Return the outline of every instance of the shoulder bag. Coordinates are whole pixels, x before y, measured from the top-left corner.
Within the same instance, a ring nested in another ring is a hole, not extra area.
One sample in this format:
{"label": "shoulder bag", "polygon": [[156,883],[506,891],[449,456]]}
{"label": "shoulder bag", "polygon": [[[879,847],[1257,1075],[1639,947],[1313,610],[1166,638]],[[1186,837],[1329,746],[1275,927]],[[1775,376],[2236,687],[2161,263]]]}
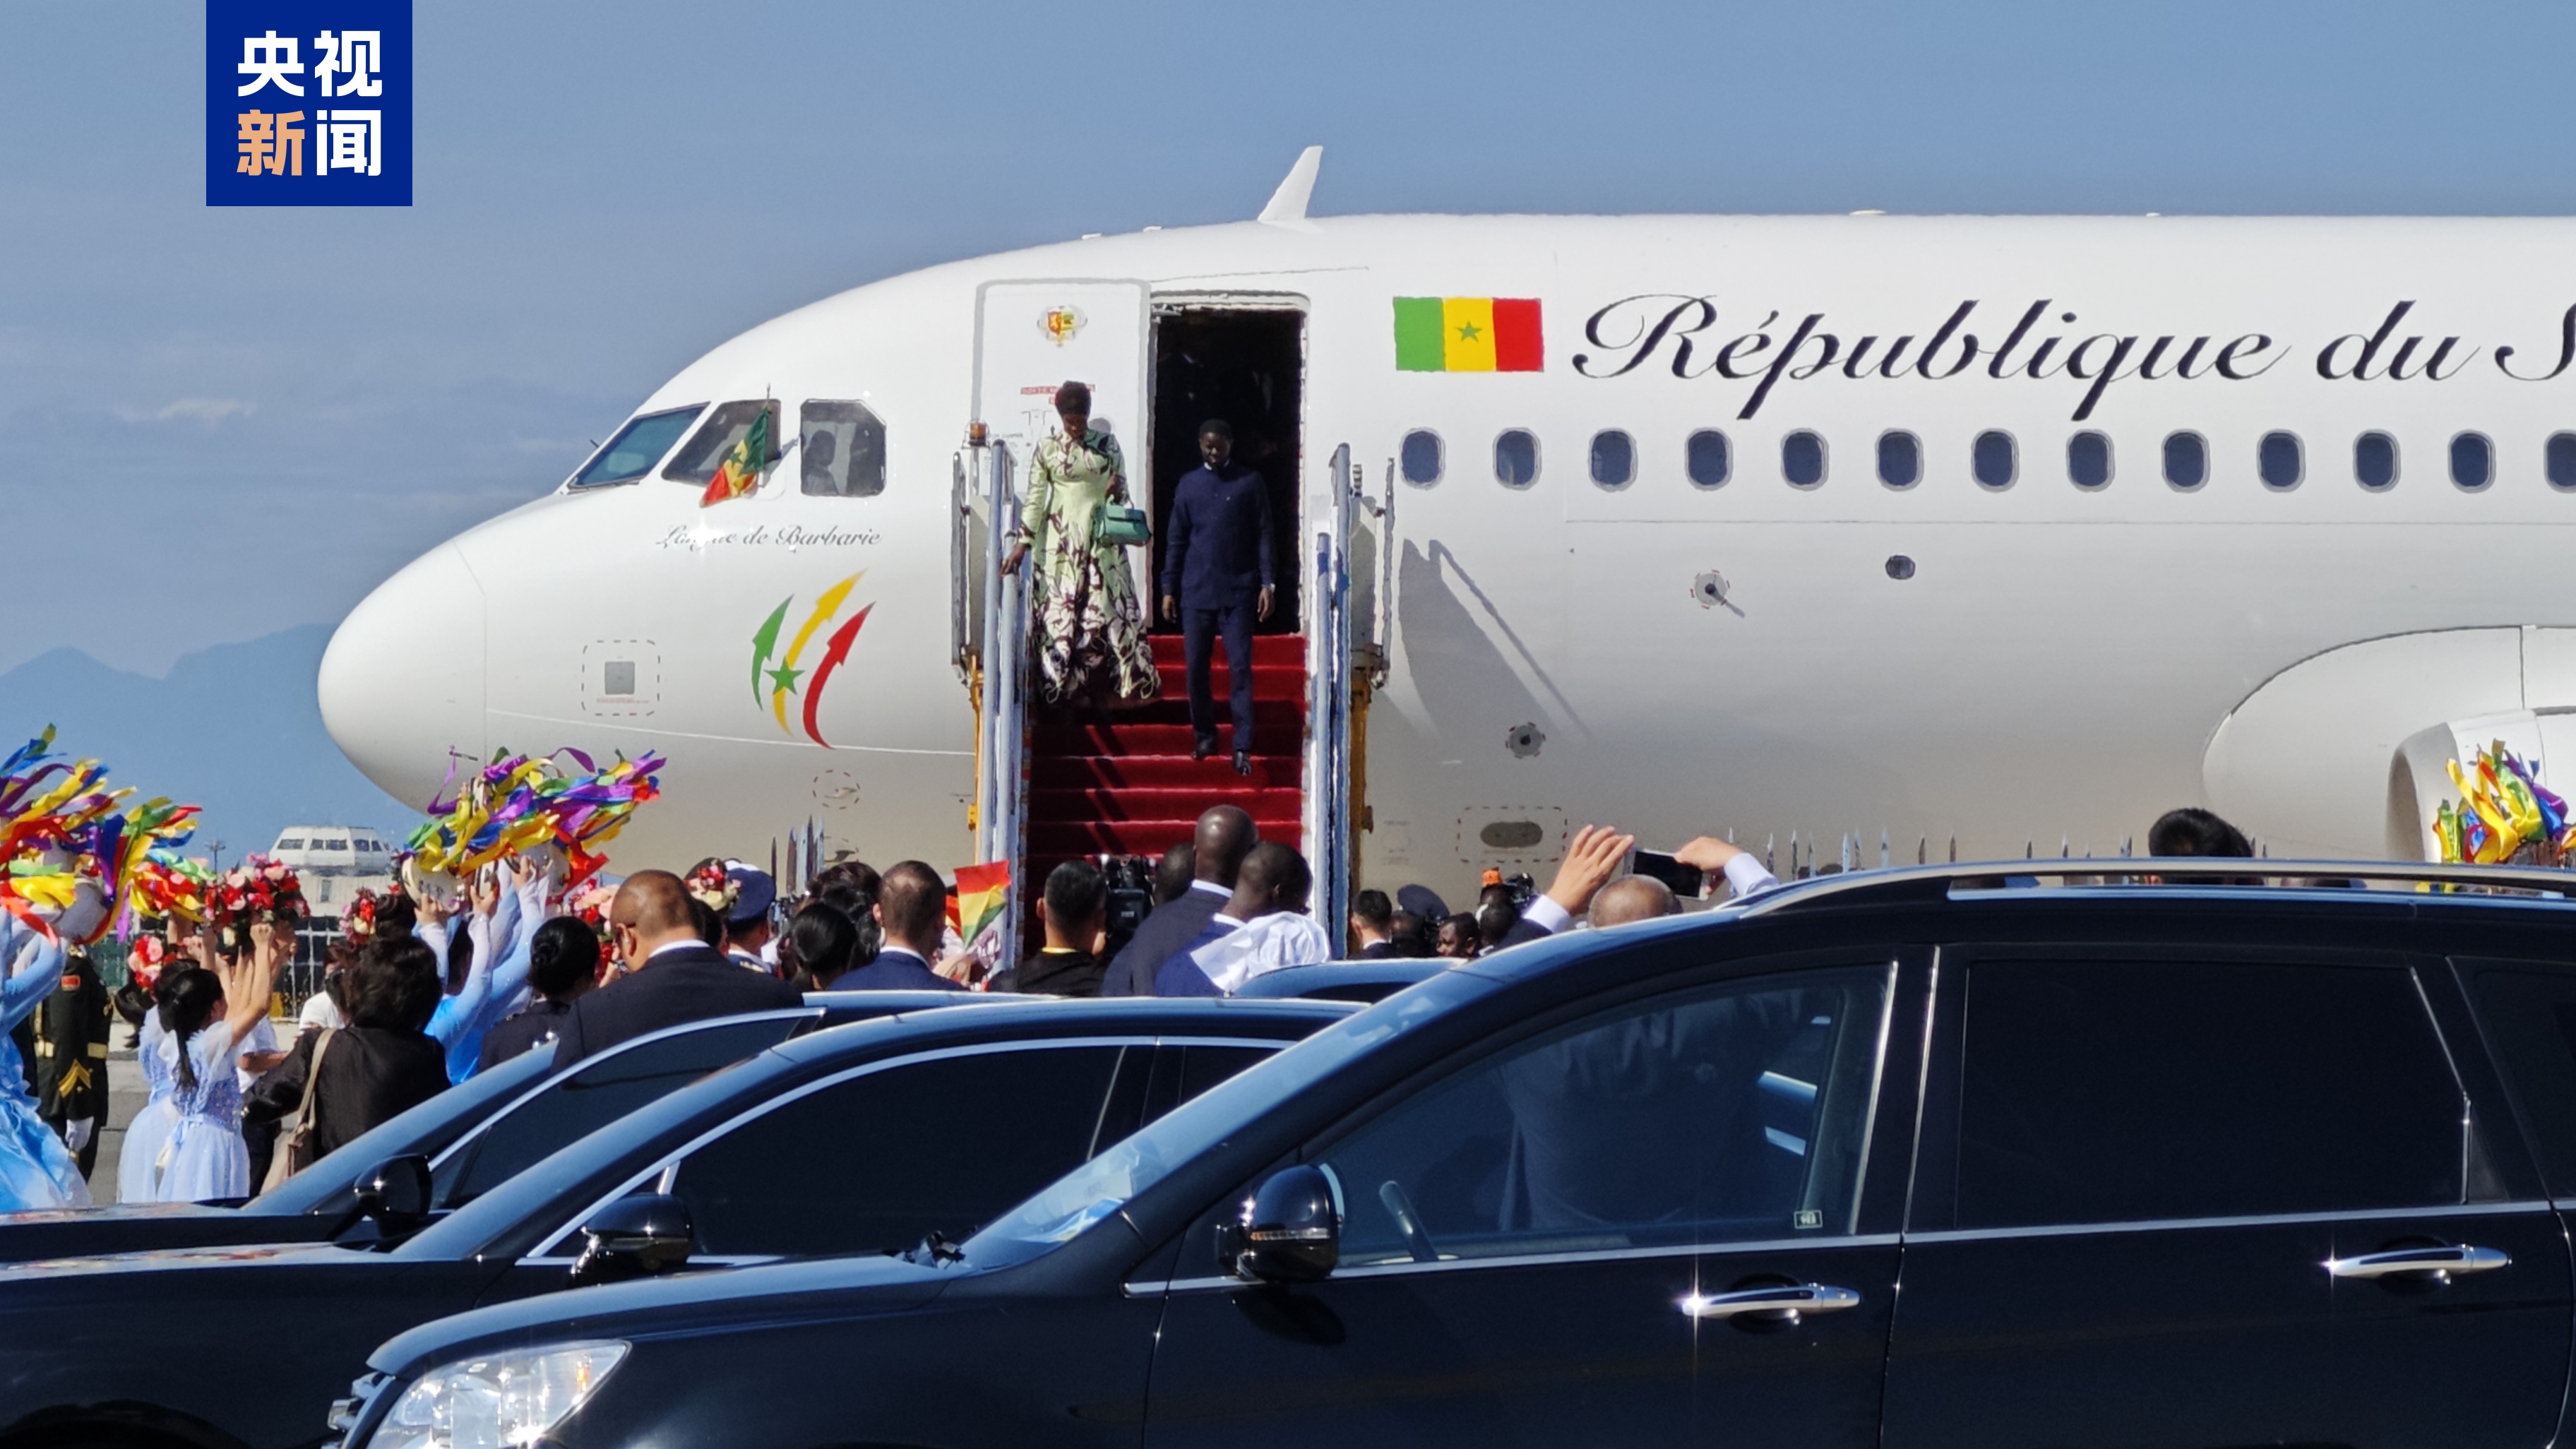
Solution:
{"label": "shoulder bag", "polygon": [[264,1193],[282,1185],[295,1173],[311,1165],[317,1158],[312,1142],[316,1123],[314,1109],[324,1056],[336,1032],[326,1028],[317,1040],[307,1064],[307,1078],[301,1098],[293,1114],[282,1123],[268,1172],[259,1190]]}

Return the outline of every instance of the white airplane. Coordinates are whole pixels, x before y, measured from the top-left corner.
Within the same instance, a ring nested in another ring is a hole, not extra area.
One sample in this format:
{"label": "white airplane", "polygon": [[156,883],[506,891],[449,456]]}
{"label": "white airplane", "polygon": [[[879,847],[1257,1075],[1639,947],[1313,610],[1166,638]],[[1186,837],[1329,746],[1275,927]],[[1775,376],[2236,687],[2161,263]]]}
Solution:
{"label": "white airplane", "polygon": [[[1789,836],[1861,859],[2116,854],[2168,806],[2206,803],[2285,856],[2422,856],[2448,761],[2498,738],[2550,769],[2576,724],[2576,618],[2564,577],[2576,490],[2576,221],[2419,219],[1306,215],[1312,150],[1255,222],[1085,239],[926,269],[838,294],[748,330],[679,372],[557,490],[440,545],[375,590],[340,627],[320,672],[326,722],[358,767],[403,800],[431,799],[458,755],[559,747],[667,754],[666,799],[641,811],[616,853],[627,868],[725,852],[756,857],[808,823],[871,860],[1019,858],[1029,870],[1079,848],[1160,849],[1205,802],[1242,793],[1327,864],[1328,887],[1426,882],[1459,900],[1485,868],[1545,871],[1576,822],[1613,821],[1660,845],[1723,829],[1788,869]],[[1273,485],[1287,627],[1256,780],[1187,761],[1177,703],[1105,730],[1038,721],[1022,760],[1011,670],[979,671],[1017,649],[986,523],[1069,377],[1090,381],[1141,492],[1171,488],[1201,417],[1223,412]],[[752,496],[702,507],[702,484],[765,408],[782,455]]]}

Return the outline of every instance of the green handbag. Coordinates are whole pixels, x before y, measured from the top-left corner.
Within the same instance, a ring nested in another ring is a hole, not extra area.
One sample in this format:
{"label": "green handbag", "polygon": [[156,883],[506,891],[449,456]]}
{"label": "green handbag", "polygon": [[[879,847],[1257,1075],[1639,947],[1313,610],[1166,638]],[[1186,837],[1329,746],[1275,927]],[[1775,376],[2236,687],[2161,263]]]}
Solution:
{"label": "green handbag", "polygon": [[1150,539],[1149,519],[1145,511],[1133,506],[1104,500],[1095,512],[1093,539],[1096,544],[1131,546],[1143,544]]}

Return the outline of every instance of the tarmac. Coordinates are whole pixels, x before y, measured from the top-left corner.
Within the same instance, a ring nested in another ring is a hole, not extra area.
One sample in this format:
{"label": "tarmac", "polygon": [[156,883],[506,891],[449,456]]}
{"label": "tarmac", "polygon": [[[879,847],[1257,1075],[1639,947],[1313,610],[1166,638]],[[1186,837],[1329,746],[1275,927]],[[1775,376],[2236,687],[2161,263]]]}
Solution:
{"label": "tarmac", "polygon": [[126,1128],[147,1099],[134,1050],[118,1040],[130,1033],[121,1023],[115,1028],[114,1044],[108,1065],[109,1109],[108,1125],[102,1134],[100,1148],[90,1183],[93,1200],[106,1205],[117,1201],[118,1166]]}

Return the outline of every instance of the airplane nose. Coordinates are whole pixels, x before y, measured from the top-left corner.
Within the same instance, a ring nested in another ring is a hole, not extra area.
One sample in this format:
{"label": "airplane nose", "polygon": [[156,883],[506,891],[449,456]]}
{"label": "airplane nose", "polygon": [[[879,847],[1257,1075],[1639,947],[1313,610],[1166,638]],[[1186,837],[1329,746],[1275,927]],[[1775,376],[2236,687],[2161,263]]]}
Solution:
{"label": "airplane nose", "polygon": [[403,568],[359,603],[334,633],[319,668],[318,693],[324,724],[338,746],[361,772],[398,799],[417,808],[434,799],[449,775],[450,751],[478,761],[484,752],[486,595],[461,550],[447,543]]}

